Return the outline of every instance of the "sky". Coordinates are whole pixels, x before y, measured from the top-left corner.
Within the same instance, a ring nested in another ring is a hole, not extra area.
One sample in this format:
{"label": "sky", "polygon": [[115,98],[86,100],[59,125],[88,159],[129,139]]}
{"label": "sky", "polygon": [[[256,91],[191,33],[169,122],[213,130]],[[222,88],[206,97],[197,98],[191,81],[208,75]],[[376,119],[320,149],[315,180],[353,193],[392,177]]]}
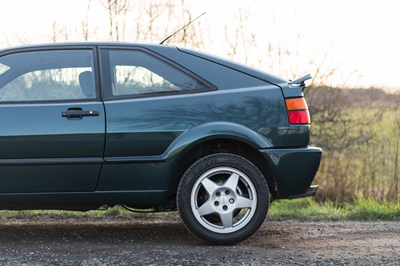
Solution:
{"label": "sky", "polygon": [[[199,50],[227,57],[227,38],[233,38],[237,28],[242,27],[245,36],[256,35],[256,44],[244,45],[235,60],[244,61],[240,54],[246,55],[248,64],[288,79],[297,78],[292,76],[308,73],[319,76],[327,85],[335,86],[366,87],[377,87],[400,92],[400,36],[399,32],[400,20],[400,2],[395,0],[279,0],[185,0],[185,8],[189,9],[194,16],[207,12],[192,27],[200,27],[208,35],[207,41]],[[0,11],[0,48],[23,44],[51,42],[53,22],[68,28],[70,40],[80,40],[79,27],[87,12],[87,0],[0,0],[2,4]],[[108,32],[108,17],[101,0],[92,0],[89,19],[97,35],[92,40],[106,40]],[[247,17],[247,23],[240,25],[239,10],[244,10]],[[287,51],[286,56],[276,56],[283,50]],[[181,0],[176,0],[177,7],[179,7]],[[276,48],[271,51],[270,45]],[[137,41],[127,38],[128,41]]]}

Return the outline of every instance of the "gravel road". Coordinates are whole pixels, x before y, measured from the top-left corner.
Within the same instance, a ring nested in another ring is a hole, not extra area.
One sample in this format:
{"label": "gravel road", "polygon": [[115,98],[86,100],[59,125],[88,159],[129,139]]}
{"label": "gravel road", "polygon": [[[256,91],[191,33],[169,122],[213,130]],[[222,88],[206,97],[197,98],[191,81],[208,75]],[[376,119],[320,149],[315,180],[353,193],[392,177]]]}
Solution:
{"label": "gravel road", "polygon": [[7,221],[0,221],[0,265],[400,265],[400,222],[328,222],[266,221],[260,230],[249,240],[233,246],[217,246],[209,245],[193,237],[179,220],[171,219],[131,220],[127,221],[100,218],[87,220],[31,221],[27,220]]}

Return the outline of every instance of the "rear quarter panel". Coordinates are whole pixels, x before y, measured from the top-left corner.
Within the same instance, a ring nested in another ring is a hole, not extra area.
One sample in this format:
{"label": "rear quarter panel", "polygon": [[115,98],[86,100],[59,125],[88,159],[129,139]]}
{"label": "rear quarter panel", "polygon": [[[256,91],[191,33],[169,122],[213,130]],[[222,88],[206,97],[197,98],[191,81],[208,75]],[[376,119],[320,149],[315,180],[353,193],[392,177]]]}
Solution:
{"label": "rear quarter panel", "polygon": [[[222,133],[226,136],[233,136],[238,133],[231,129],[225,130],[224,126],[227,122],[245,127],[252,131],[267,143],[264,148],[271,143],[279,142],[280,134],[287,134],[280,129],[287,125],[287,117],[284,108],[284,104],[279,87],[272,85],[259,87],[206,92],[190,94],[109,101],[105,103],[107,118],[107,130],[105,156],[106,161],[122,161],[126,163],[120,164],[109,163],[104,165],[97,190],[167,190],[173,166],[168,158],[175,152],[179,152],[179,146],[174,149],[168,149],[184,137],[185,133],[196,127],[212,123],[214,127],[203,132],[210,135]],[[204,138],[208,137],[191,134],[189,139],[196,142],[196,138]]]}

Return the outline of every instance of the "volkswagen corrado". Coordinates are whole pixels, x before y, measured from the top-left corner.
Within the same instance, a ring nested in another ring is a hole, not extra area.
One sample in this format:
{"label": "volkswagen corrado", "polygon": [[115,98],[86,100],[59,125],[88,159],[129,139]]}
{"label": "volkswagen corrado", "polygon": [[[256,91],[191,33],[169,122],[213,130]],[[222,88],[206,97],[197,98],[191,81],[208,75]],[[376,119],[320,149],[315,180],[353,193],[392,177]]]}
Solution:
{"label": "volkswagen corrado", "polygon": [[320,164],[321,149],[309,146],[310,132],[310,116],[303,92],[308,75],[293,81],[288,81],[230,61],[196,51],[171,46],[118,43],[65,43],[8,48],[0,51],[0,209],[41,209],[90,210],[105,206],[121,205],[136,209],[150,209],[154,211],[169,211],[178,210],[184,223],[193,234],[206,241],[219,244],[232,244],[243,240],[254,234],[264,221],[272,200],[313,196],[318,187],[311,184]]}

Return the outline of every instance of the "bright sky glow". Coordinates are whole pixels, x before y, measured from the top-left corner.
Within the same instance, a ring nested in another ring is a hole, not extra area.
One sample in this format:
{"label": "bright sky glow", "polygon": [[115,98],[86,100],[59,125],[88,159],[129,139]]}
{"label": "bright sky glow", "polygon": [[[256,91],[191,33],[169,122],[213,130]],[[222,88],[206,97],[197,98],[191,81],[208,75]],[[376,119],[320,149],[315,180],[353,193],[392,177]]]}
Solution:
{"label": "bright sky glow", "polygon": [[[384,87],[388,89],[400,91],[400,36],[398,28],[400,24],[400,1],[392,0],[309,0],[298,1],[294,0],[251,0],[247,1],[233,0],[185,0],[194,17],[206,11],[208,13],[197,22],[208,36],[207,41],[201,50],[225,57],[226,44],[225,33],[226,28],[230,37],[239,25],[238,10],[244,7],[249,18],[243,30],[256,34],[257,40],[257,47],[251,47],[252,51],[246,51],[250,64],[288,79],[294,78],[291,73],[301,74],[309,72],[314,75],[316,71],[315,65],[322,64],[321,73],[326,74],[333,69],[333,74],[326,78],[325,82],[336,87],[344,84],[356,87]],[[79,0],[3,0],[0,12],[0,47],[25,43],[42,43],[51,41],[53,21],[68,28],[69,41],[82,41],[79,28],[86,13],[87,1]],[[108,15],[99,0],[93,0],[89,16],[92,29],[97,32],[93,40],[106,40],[108,31]],[[291,51],[292,56],[279,58],[267,52],[269,44]],[[269,57],[269,65],[259,59]],[[235,60],[243,61],[239,55]],[[274,63],[278,60],[282,60],[279,65]],[[126,37],[127,41],[137,41]]]}

